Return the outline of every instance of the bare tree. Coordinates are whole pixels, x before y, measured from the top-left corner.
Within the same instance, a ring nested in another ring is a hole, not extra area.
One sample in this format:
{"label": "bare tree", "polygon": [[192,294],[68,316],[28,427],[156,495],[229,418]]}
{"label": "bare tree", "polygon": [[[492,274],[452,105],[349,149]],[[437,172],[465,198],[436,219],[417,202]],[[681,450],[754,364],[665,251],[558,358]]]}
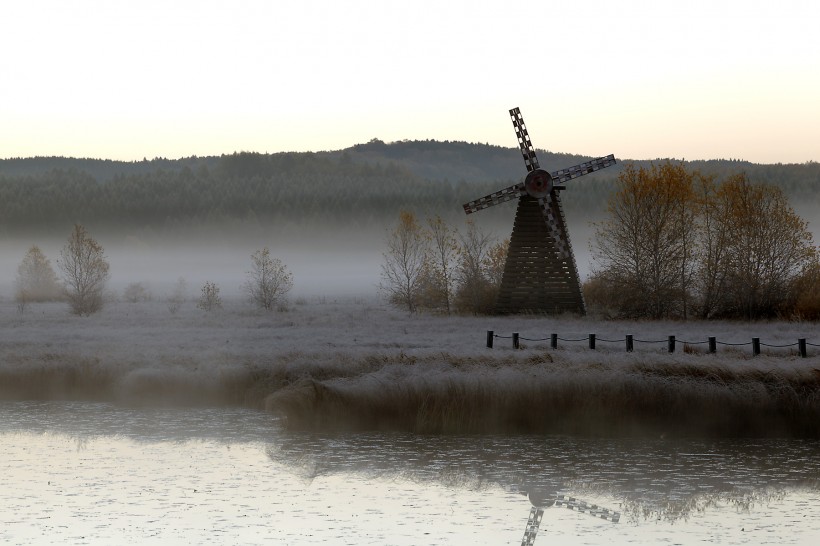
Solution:
{"label": "bare tree", "polygon": [[222,302],[219,294],[220,292],[219,286],[210,281],[206,281],[201,290],[201,294],[197,306],[200,309],[207,312],[222,308]]}
{"label": "bare tree", "polygon": [[49,261],[37,245],[33,245],[27,252],[19,266],[16,282],[16,300],[23,305],[28,302],[54,301],[60,299],[62,292],[58,279]]}
{"label": "bare tree", "polygon": [[92,238],[85,228],[79,224],[75,224],[67,243],[61,251],[61,259],[57,262],[61,271],[67,297],[73,313],[79,315],[89,315],[100,310],[103,305],[103,294],[106,282],[109,278],[109,266],[102,246]]}
{"label": "bare tree", "polygon": [[412,313],[417,311],[419,295],[427,254],[427,242],[422,229],[412,212],[401,211],[398,225],[387,237],[387,250],[383,253],[384,261],[382,269],[380,288],[387,296],[389,301],[395,305],[405,307]]}
{"label": "bare tree", "polygon": [[424,274],[426,299],[431,307],[442,309],[449,315],[453,298],[453,288],[455,280],[455,269],[458,252],[458,240],[454,231],[444,221],[439,215],[426,221],[428,226],[426,232],[429,243],[429,250]]}
{"label": "bare tree", "polygon": [[269,310],[273,309],[277,302],[281,303],[285,296],[292,288],[293,284],[292,275],[284,264],[277,258],[271,258],[269,249],[265,247],[264,249],[255,251],[251,256],[251,270],[247,272],[248,278],[243,288],[253,302],[264,309]]}
{"label": "bare tree", "polygon": [[495,255],[491,255],[494,237],[484,232],[471,221],[467,221],[467,231],[459,234],[460,245],[459,253],[457,298],[459,309],[475,313],[487,313],[492,311],[497,295],[498,285],[493,284],[498,276],[498,264],[493,262],[505,258],[502,249],[494,249]]}

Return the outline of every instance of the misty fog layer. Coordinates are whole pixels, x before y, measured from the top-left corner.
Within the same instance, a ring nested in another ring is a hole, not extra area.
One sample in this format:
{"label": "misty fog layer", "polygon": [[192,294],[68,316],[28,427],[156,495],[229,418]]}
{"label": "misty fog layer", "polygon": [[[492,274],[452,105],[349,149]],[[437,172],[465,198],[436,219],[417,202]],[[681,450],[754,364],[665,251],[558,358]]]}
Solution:
{"label": "misty fog layer", "polygon": [[[30,245],[38,245],[54,264],[74,223],[82,223],[105,250],[111,264],[111,286],[115,291],[134,282],[147,283],[154,292],[162,293],[181,276],[197,287],[206,280],[218,282],[226,293],[233,293],[243,280],[251,253],[265,246],[294,273],[294,295],[375,294],[386,232],[394,226],[402,210],[410,210],[422,221],[439,214],[452,227],[463,230],[467,219],[461,204],[520,182],[526,171],[518,149],[461,142],[411,141],[388,144],[376,139],[344,150],[317,153],[241,154],[132,162],[63,158],[0,159],[0,297],[12,298],[16,269]],[[562,195],[571,240],[581,278],[586,279],[593,265],[590,247],[596,222],[604,216],[607,201],[625,161],[614,149],[619,164],[570,182]],[[780,187],[820,239],[820,165],[759,165],[746,162],[717,160],[690,162],[688,167],[719,176],[745,171],[752,182],[765,182]],[[499,241],[510,236],[515,212],[515,201],[484,210],[468,218]],[[587,161],[588,157],[537,150],[541,166],[551,171]]]}

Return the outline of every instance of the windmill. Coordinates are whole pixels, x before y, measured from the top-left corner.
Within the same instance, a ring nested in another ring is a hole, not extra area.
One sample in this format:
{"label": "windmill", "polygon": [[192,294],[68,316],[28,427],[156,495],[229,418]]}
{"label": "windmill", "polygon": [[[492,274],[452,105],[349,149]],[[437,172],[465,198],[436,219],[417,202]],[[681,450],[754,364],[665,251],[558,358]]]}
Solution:
{"label": "windmill", "polygon": [[540,167],[519,108],[515,108],[509,111],[528,173],[523,181],[514,185],[463,205],[465,212],[469,214],[519,197],[519,201],[495,310],[497,314],[527,313],[559,313],[567,311],[585,314],[585,307],[575,260],[570,242],[559,194],[565,182],[615,164],[616,160],[613,154],[550,173]]}
{"label": "windmill", "polygon": [[530,494],[529,498],[532,505],[522,540],[522,546],[533,546],[544,513],[544,509],[552,506],[563,507],[580,512],[584,512],[591,516],[609,521],[613,523],[618,523],[620,519],[620,513],[595,505],[591,505],[582,500],[562,495],[558,495],[553,498],[548,498],[535,494]]}

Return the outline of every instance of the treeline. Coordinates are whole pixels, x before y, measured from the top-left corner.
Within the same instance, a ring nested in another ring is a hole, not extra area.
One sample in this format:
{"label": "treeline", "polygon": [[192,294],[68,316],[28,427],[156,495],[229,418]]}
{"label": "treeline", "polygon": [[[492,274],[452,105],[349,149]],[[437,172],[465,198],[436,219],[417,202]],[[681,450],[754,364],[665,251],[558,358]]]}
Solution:
{"label": "treeline", "polygon": [[752,181],[742,172],[723,179],[668,161],[647,167],[628,164],[619,176],[617,190],[609,201],[607,217],[597,224],[593,248],[596,268],[583,289],[588,303],[608,315],[627,318],[742,318],[751,319],[777,317],[820,320],[820,258],[807,222],[797,214],[784,193],[777,186]]}
{"label": "treeline", "polygon": [[[438,215],[452,223],[463,222],[462,204],[519,181],[525,172],[518,149],[463,142],[414,141],[385,143],[376,139],[344,150],[310,153],[239,153],[217,157],[193,157],[174,160],[159,158],[135,162],[63,158],[0,159],[0,233],[63,230],[77,222],[105,228],[168,230],[184,225],[214,224],[221,222],[288,225],[297,228],[344,224],[352,228],[381,228],[391,223],[402,210],[417,211],[421,216]],[[750,180],[777,186],[801,210],[820,207],[820,164],[758,165],[741,161],[715,160],[688,164],[700,172],[721,178],[744,171]],[[570,224],[599,218],[623,168],[623,161],[614,167],[572,182],[562,196]],[[537,151],[541,165],[552,171],[590,159],[586,156]],[[509,224],[509,212],[500,206],[482,213],[483,225]],[[639,166],[648,166],[650,162],[634,162]]]}
{"label": "treeline", "polygon": [[461,211],[455,188],[448,184],[420,179],[405,169],[394,164],[376,166],[299,154],[268,156],[256,154],[238,154],[224,158],[212,169],[204,165],[195,170],[188,167],[174,171],[159,170],[154,173],[118,175],[103,184],[82,170],[53,170],[42,174],[13,177],[0,175],[0,229],[8,233],[36,230],[64,229],[65,225],[80,221],[100,227],[141,228],[174,228],[181,224],[238,221],[253,223],[287,223],[298,226],[337,224],[366,227],[392,216],[402,207],[417,207],[433,211]]}
{"label": "treeline", "polygon": [[[462,203],[497,190],[523,171],[517,150],[466,144],[425,143],[423,148],[446,148],[437,152],[417,150],[410,154],[405,143],[389,144],[373,142],[338,152],[262,154],[240,153],[214,158],[187,158],[174,162],[162,159],[132,163],[60,158],[0,160],[0,231],[4,233],[63,230],[77,221],[99,228],[150,228],[154,230],[175,229],[183,225],[212,224],[221,222],[287,225],[295,228],[345,224],[348,228],[381,228],[391,223],[401,210],[415,210],[421,213],[439,215],[452,222],[463,221]],[[464,176],[455,181],[441,175],[460,173]],[[506,172],[507,179],[499,180],[493,173]],[[476,148],[493,153],[476,155]],[[473,157],[481,157],[474,166],[469,163]],[[492,222],[492,211],[484,217]]]}
{"label": "treeline", "polygon": [[[523,166],[518,149],[475,143],[427,140],[386,143],[376,138],[367,143],[355,145],[344,150],[299,153],[287,152],[273,154],[239,153],[219,156],[201,157],[195,156],[173,160],[158,158],[130,162],[83,158],[45,157],[0,159],[0,175],[16,177],[42,174],[54,170],[73,170],[85,172],[103,184],[119,175],[150,174],[159,171],[178,171],[187,168],[195,171],[203,167],[217,171],[224,166],[241,167],[246,170],[260,169],[288,173],[294,170],[303,170],[304,164],[316,162],[322,166],[324,160],[330,160],[332,164],[365,164],[376,167],[394,164],[403,167],[421,179],[455,182],[463,180],[469,183],[510,179],[519,176]],[[538,156],[543,167],[553,171],[588,160],[588,156],[555,153],[539,150]]]}

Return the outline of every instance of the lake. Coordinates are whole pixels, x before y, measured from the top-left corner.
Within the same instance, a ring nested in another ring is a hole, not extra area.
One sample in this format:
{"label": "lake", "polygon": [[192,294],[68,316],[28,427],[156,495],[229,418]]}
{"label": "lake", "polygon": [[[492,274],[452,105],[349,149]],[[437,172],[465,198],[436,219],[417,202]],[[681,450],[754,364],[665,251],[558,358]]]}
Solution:
{"label": "lake", "polygon": [[[536,435],[422,435],[399,432],[290,432],[268,413],[248,409],[217,407],[143,407],[91,402],[18,401],[0,403],[0,449],[3,486],[0,490],[0,543],[9,544],[484,544],[521,544],[532,507],[530,499],[545,507],[534,544],[816,544],[820,533],[820,442],[816,440],[746,439],[587,438]],[[617,515],[617,522],[589,515],[591,504]]]}

